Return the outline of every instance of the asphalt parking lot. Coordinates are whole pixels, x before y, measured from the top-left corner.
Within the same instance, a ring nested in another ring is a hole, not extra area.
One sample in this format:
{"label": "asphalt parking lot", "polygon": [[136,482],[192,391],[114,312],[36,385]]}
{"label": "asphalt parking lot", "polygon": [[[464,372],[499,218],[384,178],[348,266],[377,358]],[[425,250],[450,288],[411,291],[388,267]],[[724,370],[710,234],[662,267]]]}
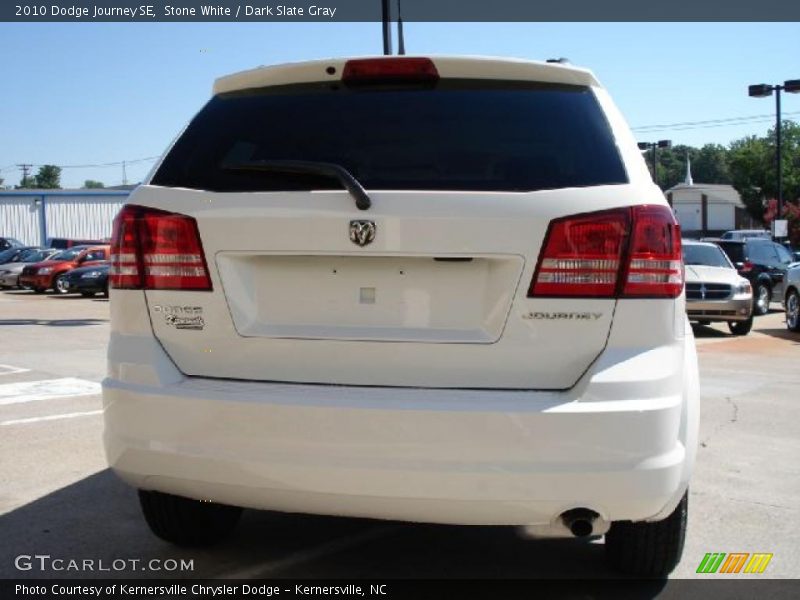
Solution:
{"label": "asphalt parking lot", "polygon": [[[430,577],[462,578],[612,577],[604,565],[602,541],[567,540],[529,541],[510,529],[419,525],[247,511],[235,537],[212,550],[178,550],[151,536],[140,515],[135,492],[120,482],[106,469],[100,440],[102,424],[99,384],[105,371],[105,346],[109,328],[108,300],[0,291],[0,541],[0,578],[118,576],[357,578]],[[775,555],[762,577],[789,578],[799,577],[800,491],[800,335],[787,333],[776,304],[773,313],[758,319],[750,336],[732,337],[724,325],[696,328],[701,372],[702,413],[699,458],[690,498],[690,526],[684,558],[671,578],[697,577],[695,570],[707,552],[767,552]],[[60,571],[34,563],[29,570],[17,570],[19,555],[48,555],[53,559],[89,559],[109,567],[117,559],[131,560],[119,572]],[[192,569],[174,572],[168,559],[192,561]]]}

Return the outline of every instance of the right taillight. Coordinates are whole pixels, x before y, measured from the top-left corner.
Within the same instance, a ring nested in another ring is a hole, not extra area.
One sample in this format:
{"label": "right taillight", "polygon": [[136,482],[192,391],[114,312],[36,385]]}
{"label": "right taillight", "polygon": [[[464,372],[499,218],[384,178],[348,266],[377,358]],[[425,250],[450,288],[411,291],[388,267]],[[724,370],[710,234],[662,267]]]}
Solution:
{"label": "right taillight", "polygon": [[632,231],[625,284],[622,293],[623,297],[660,297],[675,298],[681,294],[684,281],[680,229],[671,210],[667,207],[655,205],[645,205],[632,207]]}
{"label": "right taillight", "polygon": [[111,247],[111,265],[109,273],[110,286],[119,289],[183,290],[210,291],[212,286],[196,221],[193,217],[152,208],[125,204],[114,220]]}
{"label": "right taillight", "polygon": [[630,210],[626,208],[555,219],[550,223],[537,269],[531,284],[528,296],[567,297],[614,297],[618,288],[618,280],[630,224]]}
{"label": "right taillight", "polygon": [[624,297],[673,298],[679,296],[683,288],[683,268],[679,227],[670,208],[654,205],[636,206],[571,216],[554,220],[550,223],[538,264],[529,289],[528,297],[559,297],[614,298]]}

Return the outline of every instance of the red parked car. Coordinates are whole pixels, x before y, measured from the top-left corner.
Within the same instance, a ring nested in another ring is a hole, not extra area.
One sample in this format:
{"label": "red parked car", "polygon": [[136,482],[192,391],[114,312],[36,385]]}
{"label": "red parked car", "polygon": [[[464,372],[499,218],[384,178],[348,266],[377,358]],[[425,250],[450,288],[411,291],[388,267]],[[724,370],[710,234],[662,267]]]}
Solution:
{"label": "red parked car", "polygon": [[56,289],[57,281],[59,276],[79,266],[88,266],[108,260],[110,247],[106,245],[98,246],[75,246],[52,256],[48,260],[26,266],[20,275],[19,284],[23,287],[32,289],[37,293],[43,293],[48,289]]}

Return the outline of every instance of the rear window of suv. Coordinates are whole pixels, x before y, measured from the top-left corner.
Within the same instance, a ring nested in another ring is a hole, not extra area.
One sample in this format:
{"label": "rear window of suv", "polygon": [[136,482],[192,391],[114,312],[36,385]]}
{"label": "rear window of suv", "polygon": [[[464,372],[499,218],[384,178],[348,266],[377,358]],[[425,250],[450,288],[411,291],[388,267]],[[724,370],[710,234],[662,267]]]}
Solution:
{"label": "rear window of suv", "polygon": [[744,262],[745,258],[745,245],[743,242],[733,241],[721,241],[717,242],[733,263]]}
{"label": "rear window of suv", "polygon": [[366,189],[427,190],[524,191],[627,183],[626,172],[607,121],[592,91],[588,87],[533,83],[462,80],[443,80],[432,86],[372,86],[352,88],[339,84],[296,84],[214,96],[188,126],[153,177],[152,185],[226,192],[340,189],[340,183],[317,175],[226,169],[226,165],[268,160],[299,160],[335,163],[349,170]]}

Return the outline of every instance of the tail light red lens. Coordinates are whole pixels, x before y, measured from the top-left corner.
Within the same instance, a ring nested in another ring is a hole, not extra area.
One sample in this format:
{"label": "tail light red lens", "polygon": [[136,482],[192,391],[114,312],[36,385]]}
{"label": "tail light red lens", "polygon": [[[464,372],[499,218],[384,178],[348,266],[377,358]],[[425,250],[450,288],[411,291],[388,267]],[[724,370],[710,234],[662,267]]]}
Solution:
{"label": "tail light red lens", "polygon": [[527,297],[577,297],[592,298],[645,297],[678,297],[683,289],[683,269],[679,227],[668,207],[643,205],[566,217],[554,220],[550,223],[538,264]]}
{"label": "tail light red lens", "polygon": [[182,290],[210,291],[212,286],[198,229],[196,220],[189,216],[141,206],[125,205],[115,219],[113,228],[111,257],[110,286],[119,289]]}
{"label": "tail light red lens", "polygon": [[625,285],[622,295],[626,297],[663,297],[674,298],[681,294],[684,282],[680,230],[672,212],[667,206],[633,206],[633,231]]}
{"label": "tail light red lens", "polygon": [[740,272],[745,273],[752,271],[754,267],[753,263],[749,261],[745,261],[739,270]]}
{"label": "tail light red lens", "polygon": [[342,81],[349,84],[362,83],[426,82],[433,82],[439,80],[439,74],[433,62],[428,58],[411,57],[413,58],[379,58],[350,60],[346,62],[343,70]]}
{"label": "tail light red lens", "polygon": [[591,297],[606,297],[615,296],[622,257],[630,225],[630,211],[626,209],[615,210],[568,217],[551,221],[538,267],[529,290],[529,296],[544,296],[557,297],[568,296]]}

